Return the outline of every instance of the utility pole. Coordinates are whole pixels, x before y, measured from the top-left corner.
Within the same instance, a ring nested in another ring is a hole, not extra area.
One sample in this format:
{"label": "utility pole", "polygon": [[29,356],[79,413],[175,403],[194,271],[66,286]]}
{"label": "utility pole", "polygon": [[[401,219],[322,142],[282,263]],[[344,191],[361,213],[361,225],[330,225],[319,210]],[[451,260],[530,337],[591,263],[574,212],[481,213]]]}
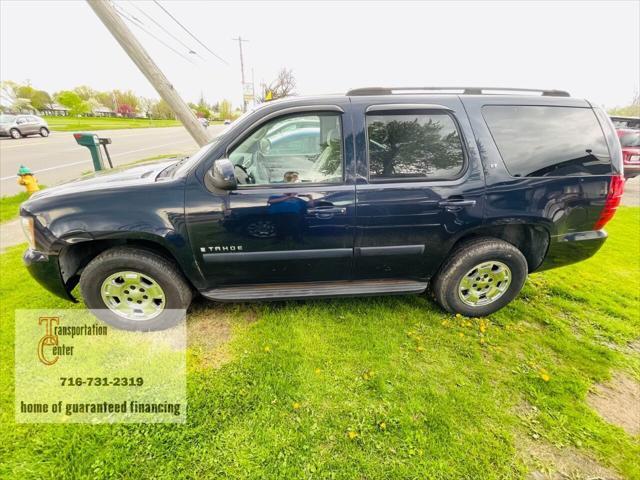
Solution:
{"label": "utility pole", "polygon": [[87,0],[88,4],[133,61],[158,92],[162,99],[166,101],[190,134],[201,147],[210,141],[209,134],[200,123],[194,114],[177,92],[173,86],[151,58],[129,29],[108,0]]}
{"label": "utility pole", "polygon": [[243,112],[246,112],[245,86],[245,79],[244,68],[243,57],[242,42],[247,42],[249,41],[244,39],[240,36],[236,38],[231,39],[233,40],[237,40],[239,45],[240,60],[241,72],[242,90],[243,108]]}

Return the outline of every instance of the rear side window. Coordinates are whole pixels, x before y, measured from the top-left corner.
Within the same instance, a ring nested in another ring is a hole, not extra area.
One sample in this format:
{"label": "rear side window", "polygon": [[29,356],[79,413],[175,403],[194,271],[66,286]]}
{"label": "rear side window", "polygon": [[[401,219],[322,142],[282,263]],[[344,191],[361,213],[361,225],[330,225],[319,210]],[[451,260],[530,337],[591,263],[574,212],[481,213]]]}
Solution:
{"label": "rear side window", "polygon": [[533,177],[579,175],[603,175],[612,173],[610,155],[603,132],[594,112],[588,108],[533,106],[484,106],[483,113],[486,122],[508,170],[511,175],[519,177]]}
{"label": "rear side window", "polygon": [[439,113],[390,113],[386,114],[367,115],[366,120],[367,125],[370,180],[374,182],[397,179],[425,179],[434,180],[455,178],[460,174],[464,165],[464,157],[460,137],[455,123],[451,115]]}

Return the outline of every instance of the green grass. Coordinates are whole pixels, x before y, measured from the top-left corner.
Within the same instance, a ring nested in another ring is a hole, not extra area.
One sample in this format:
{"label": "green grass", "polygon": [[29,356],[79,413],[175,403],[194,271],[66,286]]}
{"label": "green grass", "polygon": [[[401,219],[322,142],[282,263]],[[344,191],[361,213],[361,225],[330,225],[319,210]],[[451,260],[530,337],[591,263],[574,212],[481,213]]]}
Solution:
{"label": "green grass", "polygon": [[173,127],[182,125],[178,120],[160,120],[121,118],[95,117],[73,117],[51,116],[44,117],[52,131],[83,131],[106,130],[160,127]]}
{"label": "green grass", "polygon": [[15,218],[19,215],[19,208],[21,203],[25,201],[29,198],[29,194],[26,192],[21,192],[15,195],[0,197],[0,223],[6,222]]}
{"label": "green grass", "polygon": [[[527,470],[517,449],[521,439],[575,449],[630,479],[640,478],[640,440],[601,419],[584,401],[589,388],[620,370],[640,380],[640,355],[627,346],[640,338],[640,208],[621,208],[609,227],[610,239],[594,258],[576,265],[532,275],[518,299],[491,318],[466,320],[445,314],[424,296],[391,297],[225,306],[196,302],[189,320],[188,385],[189,414],[185,425],[13,425],[13,313],[16,308],[63,307],[69,305],[40,289],[20,265],[20,247],[1,255],[0,364],[3,368],[1,377],[0,478],[360,478],[495,479],[526,478]],[[232,341],[224,347],[207,347],[206,337],[213,332],[201,327],[208,318],[219,323],[222,317],[232,325]],[[228,359],[220,368],[210,368],[207,358],[211,355]]]}

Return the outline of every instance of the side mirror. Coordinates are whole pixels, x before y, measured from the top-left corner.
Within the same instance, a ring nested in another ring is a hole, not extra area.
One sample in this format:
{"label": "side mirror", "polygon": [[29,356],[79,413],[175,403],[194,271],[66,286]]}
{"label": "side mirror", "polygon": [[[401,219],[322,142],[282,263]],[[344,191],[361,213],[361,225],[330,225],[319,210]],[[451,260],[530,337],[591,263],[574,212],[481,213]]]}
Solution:
{"label": "side mirror", "polygon": [[225,158],[226,159],[220,159],[215,161],[212,168],[209,173],[210,179],[214,187],[225,190],[235,190],[237,187],[237,179],[235,175],[234,166],[231,161]]}

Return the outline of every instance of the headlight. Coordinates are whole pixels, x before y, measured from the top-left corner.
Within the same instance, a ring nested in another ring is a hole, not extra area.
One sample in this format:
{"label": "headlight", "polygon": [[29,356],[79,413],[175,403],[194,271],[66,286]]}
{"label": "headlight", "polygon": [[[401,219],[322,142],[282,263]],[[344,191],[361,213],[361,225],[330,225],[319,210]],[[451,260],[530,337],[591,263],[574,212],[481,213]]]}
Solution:
{"label": "headlight", "polygon": [[22,228],[30,248],[35,250],[35,238],[34,221],[33,217],[29,216],[21,216],[21,222]]}

